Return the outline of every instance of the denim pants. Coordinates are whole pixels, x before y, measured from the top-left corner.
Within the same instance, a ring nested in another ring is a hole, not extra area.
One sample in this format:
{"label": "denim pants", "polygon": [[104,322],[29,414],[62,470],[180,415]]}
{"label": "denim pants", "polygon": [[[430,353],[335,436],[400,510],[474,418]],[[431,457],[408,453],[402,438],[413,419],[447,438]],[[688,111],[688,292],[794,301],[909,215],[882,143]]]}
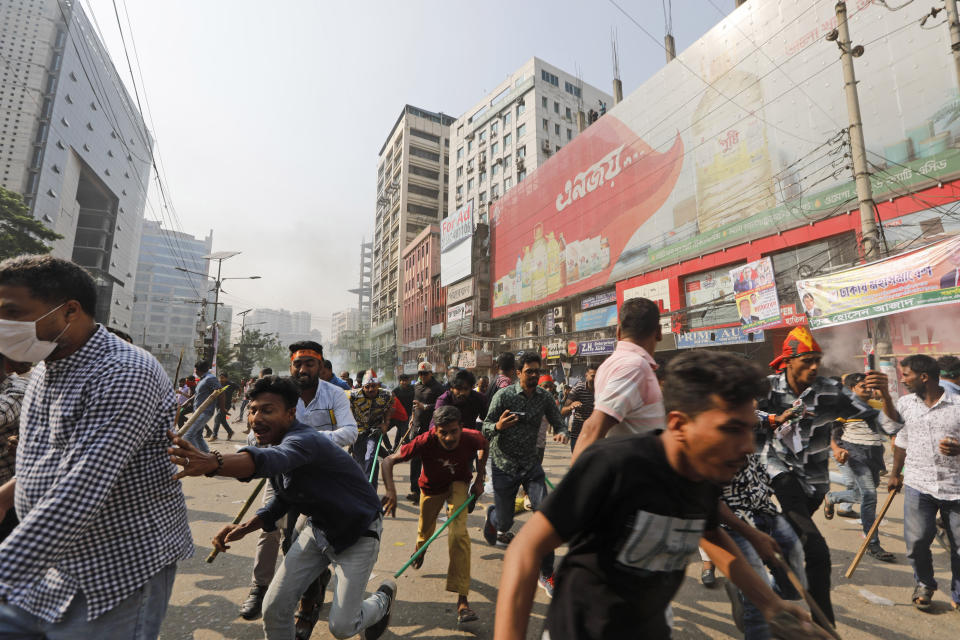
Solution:
{"label": "denim pants", "polygon": [[941,514],[945,525],[950,549],[951,575],[951,597],[954,602],[960,604],[960,549],[957,544],[960,539],[960,500],[951,501],[941,500],[905,485],[903,490],[904,494],[904,536],[907,554],[913,568],[915,582],[932,589],[937,590],[930,547],[936,533],[936,517],[938,510]]}
{"label": "denim pants", "polygon": [[82,591],[77,591],[70,605],[59,622],[49,623],[16,606],[0,602],[0,640],[75,640],[79,638],[102,640],[152,640],[158,638],[171,594],[176,574],[176,562],[163,568],[132,594],[92,621],[87,620],[87,602]]}
{"label": "denim pants", "polygon": [[203,437],[203,431],[213,414],[213,410],[200,415],[194,423],[183,437],[183,438],[201,452],[205,453],[209,453],[210,449]]}
{"label": "denim pants", "polygon": [[[775,539],[783,551],[785,560],[803,583],[805,582],[803,549],[798,537],[789,523],[783,516],[771,516],[763,514],[755,514],[754,519],[757,530],[769,535]],[[772,588],[784,599],[799,599],[800,595],[793,587],[785,573],[778,569],[768,569],[750,543],[736,532],[727,531],[741,550],[749,564],[761,577],[765,577]],[[738,594],[743,605],[744,640],[769,640],[771,636],[769,626],[758,608],[738,590]]]}
{"label": "denim pants", "polygon": [[[364,432],[359,433],[357,439],[351,448],[351,455],[360,466],[364,473],[365,477],[369,479],[374,464],[376,459],[375,454],[381,433],[378,429],[370,429]],[[378,474],[374,473],[372,480],[372,485],[376,491],[378,485]]]}
{"label": "denim pants", "polygon": [[[842,447],[848,451],[849,457],[846,463],[840,466],[845,478],[853,480],[853,488],[827,494],[826,500],[831,504],[844,503],[861,503],[861,520],[863,533],[867,535],[874,522],[876,514],[877,493],[876,488],[879,483],[879,473],[881,467],[877,460],[877,449],[879,449],[879,459],[882,464],[882,447],[842,443]],[[879,538],[876,533],[871,542],[879,542]]]}
{"label": "denim pants", "polygon": [[[492,478],[494,493],[494,509],[491,515],[492,522],[499,532],[509,531],[513,525],[515,502],[519,488],[523,486],[534,510],[538,510],[546,496],[545,475],[541,465],[537,464],[525,471],[517,475],[510,474],[500,469],[494,464],[492,468]],[[550,551],[544,558],[541,564],[541,574],[548,577],[554,574],[554,552]]]}
{"label": "denim pants", "polygon": [[337,579],[328,621],[329,631],[337,638],[348,638],[379,621],[387,612],[390,603],[386,595],[379,591],[364,599],[364,592],[379,554],[382,519],[378,517],[368,530],[370,535],[361,536],[354,544],[338,553],[331,546],[322,532],[308,523],[291,546],[264,597],[263,624],[267,640],[295,640],[294,612],[301,595],[306,589],[331,563]]}

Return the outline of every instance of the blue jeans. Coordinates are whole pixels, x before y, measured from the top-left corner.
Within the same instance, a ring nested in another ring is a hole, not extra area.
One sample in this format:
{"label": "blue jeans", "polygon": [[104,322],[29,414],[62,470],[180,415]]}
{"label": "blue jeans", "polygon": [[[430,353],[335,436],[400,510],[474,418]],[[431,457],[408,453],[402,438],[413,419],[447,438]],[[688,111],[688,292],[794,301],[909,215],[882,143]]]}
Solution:
{"label": "blue jeans", "polygon": [[[883,447],[842,443],[842,447],[848,451],[849,455],[846,463],[840,466],[844,473],[846,479],[852,479],[854,486],[843,491],[827,493],[826,500],[831,504],[844,503],[861,503],[861,521],[863,533],[867,534],[875,521],[877,497],[876,487],[879,483],[879,472],[881,468],[877,463],[879,450],[879,459],[882,463]],[[879,536],[875,534],[872,542],[879,542]]]}
{"label": "blue jeans", "polygon": [[[781,547],[786,561],[801,581],[805,583],[804,560],[803,548],[796,534],[786,518],[780,515],[773,517],[757,513],[754,517],[756,529],[773,537]],[[767,569],[757,553],[749,542],[736,532],[727,531],[741,550],[750,566],[762,577],[766,578],[770,585],[783,599],[799,599],[800,595],[795,590],[784,572],[778,569]],[[769,640],[771,636],[769,627],[760,610],[738,590],[739,597],[743,605],[744,640]]]}
{"label": "blue jeans", "polygon": [[[491,515],[491,519],[498,531],[505,532],[510,530],[514,521],[515,502],[519,488],[523,486],[534,510],[538,510],[545,498],[547,493],[544,470],[539,464],[518,475],[510,474],[500,469],[494,464],[492,468],[492,478],[494,493],[494,509]],[[544,558],[541,564],[541,574],[548,577],[554,574],[554,552],[550,551]]]}
{"label": "blue jeans", "polygon": [[385,594],[378,592],[364,598],[365,589],[379,554],[382,519],[378,518],[369,526],[368,535],[362,536],[349,547],[338,553],[331,546],[322,532],[308,522],[291,546],[270,584],[263,603],[263,625],[267,640],[295,640],[294,612],[302,593],[332,564],[336,580],[332,604],[328,617],[328,628],[335,638],[350,638],[380,620],[387,612],[389,601]]}
{"label": "blue jeans", "polygon": [[213,409],[203,414],[201,414],[183,437],[183,438],[201,452],[207,453],[211,450],[203,437],[203,432],[208,422],[213,415]]}
{"label": "blue jeans", "polygon": [[176,562],[162,569],[132,594],[92,621],[87,620],[87,603],[82,591],[77,591],[70,605],[59,622],[50,623],[16,606],[0,602],[0,640],[74,640],[81,638],[104,640],[150,640],[158,638],[171,594],[176,574]]}
{"label": "blue jeans", "polygon": [[930,547],[936,533],[936,517],[938,510],[941,514],[945,525],[950,548],[951,574],[951,595],[953,602],[960,603],[960,550],[957,545],[960,538],[960,500],[953,501],[941,500],[904,484],[904,536],[907,554],[913,568],[915,582],[931,589],[937,590]]}

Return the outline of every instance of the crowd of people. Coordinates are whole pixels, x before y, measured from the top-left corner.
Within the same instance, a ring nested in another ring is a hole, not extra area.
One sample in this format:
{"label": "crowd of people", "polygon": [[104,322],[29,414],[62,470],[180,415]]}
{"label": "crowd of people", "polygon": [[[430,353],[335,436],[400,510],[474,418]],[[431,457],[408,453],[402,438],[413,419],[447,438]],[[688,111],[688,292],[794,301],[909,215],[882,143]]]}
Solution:
{"label": "crowd of people", "polygon": [[[409,500],[420,513],[410,567],[420,569],[445,509],[448,559],[445,589],[456,597],[456,624],[468,625],[480,617],[470,604],[471,540],[466,521],[486,492],[492,495],[479,533],[487,544],[505,549],[494,622],[496,640],[526,638],[537,586],[550,598],[544,638],[670,638],[673,600],[692,558],[703,558],[702,582],[713,587],[722,572],[734,621],[747,639],[827,637],[835,624],[829,546],[813,516],[821,510],[827,520],[857,504],[870,559],[896,563],[896,554],[882,547],[874,529],[881,478],[904,497],[904,541],[916,584],[908,598],[918,610],[930,610],[936,589],[931,544],[938,537],[951,553],[951,607],[960,608],[960,358],[911,355],[898,363],[905,394],[895,400],[887,376],[874,370],[832,378],[821,375],[823,350],[806,327],[792,329],[768,372],[737,354],[691,349],[662,362],[654,353],[661,334],[659,307],[640,297],[620,305],[615,351],[572,386],[558,384],[537,353],[501,353],[493,380],[453,367],[442,377],[427,360],[418,363],[415,385],[406,375],[389,391],[374,370],[336,375],[317,341],[291,343],[287,376],[263,368],[257,377],[233,383],[202,360],[174,387],[154,357],[94,321],[98,292],[93,278],[74,263],[46,256],[22,256],[0,265],[0,638],[157,638],[170,600],[178,564],[194,552],[181,478],[228,477],[265,486],[259,507],[250,519],[223,527],[211,541],[218,553],[252,533],[257,536],[250,589],[238,615],[261,622],[267,639],[310,638],[330,587],[334,592],[326,623],[335,637],[381,638],[400,595],[396,580],[384,578],[372,594],[365,590],[379,557],[382,535],[398,508],[397,465],[409,463]],[[544,452],[550,437],[570,447],[571,467],[554,488],[543,471]],[[228,442],[243,425],[240,447],[217,451],[221,427]],[[844,490],[831,491],[831,459],[842,473]],[[517,529],[514,515],[526,508],[534,513]]]}

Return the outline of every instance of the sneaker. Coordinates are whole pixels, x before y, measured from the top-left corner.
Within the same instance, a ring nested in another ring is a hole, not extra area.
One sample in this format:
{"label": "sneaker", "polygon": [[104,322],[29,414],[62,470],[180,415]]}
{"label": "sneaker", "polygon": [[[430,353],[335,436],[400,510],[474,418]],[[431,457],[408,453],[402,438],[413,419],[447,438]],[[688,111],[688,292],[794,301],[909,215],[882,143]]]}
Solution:
{"label": "sneaker", "polygon": [[494,505],[489,505],[486,512],[485,522],[482,530],[483,536],[487,543],[493,546],[497,541],[497,531],[492,522],[492,516],[494,509]]}
{"label": "sneaker", "polygon": [[541,574],[538,581],[539,587],[545,592],[548,597],[552,598],[554,590],[555,582],[555,574],[553,574],[548,577],[544,576]]}
{"label": "sneaker", "polygon": [[383,617],[372,625],[363,630],[363,636],[364,640],[375,640],[381,637],[389,625],[393,605],[397,597],[398,589],[397,584],[392,578],[387,578],[381,584],[377,591],[385,594],[389,600],[386,612]]}
{"label": "sneaker", "polygon": [[743,619],[744,613],[743,601],[741,599],[739,590],[733,583],[728,580],[724,580],[723,585],[731,604],[731,611],[733,620],[737,628],[740,632],[744,632],[745,628]]}
{"label": "sneaker", "polygon": [[406,500],[407,500],[415,504],[419,504],[420,496],[419,492],[411,492],[405,496]]}
{"label": "sneaker", "polygon": [[253,585],[246,600],[242,603],[239,614],[243,618],[247,620],[255,620],[261,617],[262,613],[262,603],[268,587],[264,585]]}
{"label": "sneaker", "polygon": [[514,537],[513,533],[509,531],[503,532],[497,532],[496,537],[495,546],[499,548],[506,548],[512,541]]}
{"label": "sneaker", "polygon": [[930,609],[932,605],[932,597],[934,593],[934,590],[921,584],[917,584],[913,593],[912,600],[913,603],[916,608],[921,611],[926,611]]}
{"label": "sneaker", "polygon": [[702,570],[700,578],[703,585],[708,588],[714,588],[717,583],[715,572],[715,568],[711,567],[712,568],[706,568]]}
{"label": "sneaker", "polygon": [[857,511],[851,508],[848,508],[843,510],[839,509],[836,510],[836,515],[843,518],[856,519],[860,517]]}

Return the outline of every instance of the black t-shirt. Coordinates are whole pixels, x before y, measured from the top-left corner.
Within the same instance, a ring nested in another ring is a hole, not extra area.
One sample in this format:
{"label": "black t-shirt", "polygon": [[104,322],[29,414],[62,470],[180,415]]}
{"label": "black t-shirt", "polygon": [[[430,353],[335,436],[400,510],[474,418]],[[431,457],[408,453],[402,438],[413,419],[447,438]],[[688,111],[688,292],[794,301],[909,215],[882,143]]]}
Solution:
{"label": "black t-shirt", "polygon": [[658,434],[599,441],[586,450],[543,504],[541,511],[570,548],[558,572],[546,625],[552,638],[575,639],[643,638],[654,639],[671,637],[664,612],[683,581],[686,565],[695,556],[702,532],[717,528],[720,488],[707,482],[694,482],[679,475],[669,466]]}
{"label": "black t-shirt", "polygon": [[393,389],[393,394],[400,402],[409,416],[413,415],[414,385],[399,385]]}

